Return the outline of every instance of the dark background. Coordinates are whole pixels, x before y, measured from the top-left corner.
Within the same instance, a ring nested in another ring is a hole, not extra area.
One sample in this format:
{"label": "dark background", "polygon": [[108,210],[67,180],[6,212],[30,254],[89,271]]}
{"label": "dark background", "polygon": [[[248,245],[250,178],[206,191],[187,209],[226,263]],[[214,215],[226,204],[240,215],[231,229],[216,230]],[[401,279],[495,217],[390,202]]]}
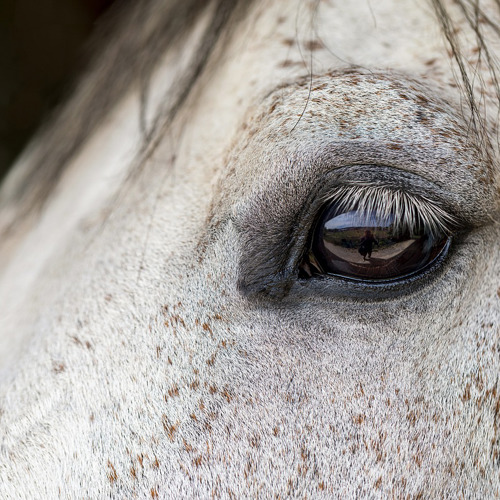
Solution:
{"label": "dark background", "polygon": [[116,0],[0,0],[0,183],[10,166],[40,124],[49,113],[66,95],[71,83],[85,64],[87,57],[85,47],[97,21]]}

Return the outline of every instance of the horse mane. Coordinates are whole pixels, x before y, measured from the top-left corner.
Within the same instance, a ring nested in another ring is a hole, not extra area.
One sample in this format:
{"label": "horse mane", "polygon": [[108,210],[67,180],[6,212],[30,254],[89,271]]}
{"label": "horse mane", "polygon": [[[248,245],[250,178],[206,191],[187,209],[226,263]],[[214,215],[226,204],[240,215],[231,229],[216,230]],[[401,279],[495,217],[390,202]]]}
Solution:
{"label": "horse mane", "polygon": [[[456,84],[460,87],[468,109],[466,112],[471,130],[475,133],[481,143],[489,143],[488,130],[490,124],[494,128],[492,136],[496,136],[496,148],[500,149],[499,125],[500,121],[500,85],[499,74],[500,70],[498,58],[488,46],[487,41],[499,43],[500,33],[500,0],[493,0],[497,11],[495,18],[480,6],[480,0],[454,0],[453,7],[446,7],[444,0],[429,0],[440,23],[443,35],[448,45],[452,58],[457,66],[454,68]],[[496,103],[496,115],[494,123],[488,124],[487,106],[484,97],[487,93],[486,85],[477,69],[483,64],[489,69],[490,82],[493,86]],[[459,25],[461,21],[469,28],[476,42],[475,58],[467,57],[462,49],[463,38],[465,34]]]}
{"label": "horse mane", "polygon": [[[210,16],[198,47],[193,53],[193,59],[176,81],[176,88],[169,89],[169,105],[166,111],[172,119],[184,103],[205,67],[208,59],[221,36],[237,23],[252,2],[248,0],[146,0],[139,2],[126,0],[113,6],[102,21],[89,45],[89,53],[96,55],[70,91],[71,97],[60,109],[56,110],[28,147],[25,156],[31,158],[9,173],[0,190],[0,212],[16,206],[14,220],[3,221],[0,231],[8,229],[25,216],[41,208],[57,184],[69,162],[83,145],[94,129],[109,113],[122,96],[134,85],[141,85],[141,92],[146,92],[149,80],[159,60],[171,46],[186,39],[198,20],[206,11]],[[152,130],[143,130],[143,141],[151,140]]]}

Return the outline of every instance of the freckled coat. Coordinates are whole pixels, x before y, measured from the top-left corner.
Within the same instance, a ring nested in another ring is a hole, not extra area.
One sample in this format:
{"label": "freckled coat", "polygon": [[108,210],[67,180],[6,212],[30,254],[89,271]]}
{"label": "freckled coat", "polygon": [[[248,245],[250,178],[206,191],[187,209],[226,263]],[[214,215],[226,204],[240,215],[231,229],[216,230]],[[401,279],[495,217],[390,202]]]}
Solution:
{"label": "freckled coat", "polygon": [[[19,194],[38,160],[55,165],[51,132],[35,141],[2,188],[0,266],[0,498],[403,498],[491,498],[499,494],[500,356],[500,267],[498,209],[497,97],[494,76],[486,56],[477,67],[479,77],[472,81],[460,73],[460,62],[477,63],[478,54],[497,51],[499,12],[493,2],[482,5],[484,49],[471,27],[469,3],[382,0],[365,4],[276,0],[252,3],[238,18],[238,6],[218,29],[217,2],[200,11],[187,33],[170,41],[143,81],[132,80],[76,148],[81,132],[65,114],[52,130],[61,143],[65,124],[74,148],[56,157],[65,163],[56,187],[35,215],[27,210],[35,201]],[[366,290],[331,278],[300,281],[297,269],[309,232],[331,186],[341,179],[366,177],[371,182],[384,177],[435,200],[444,200],[463,224],[443,265],[413,285]],[[208,59],[195,76],[189,73],[206,33],[218,33]],[[150,27],[170,10],[150,2]],[[182,75],[191,75],[189,91],[182,95]],[[73,109],[89,104],[83,91]],[[460,48],[460,57],[450,57],[449,44]]]}

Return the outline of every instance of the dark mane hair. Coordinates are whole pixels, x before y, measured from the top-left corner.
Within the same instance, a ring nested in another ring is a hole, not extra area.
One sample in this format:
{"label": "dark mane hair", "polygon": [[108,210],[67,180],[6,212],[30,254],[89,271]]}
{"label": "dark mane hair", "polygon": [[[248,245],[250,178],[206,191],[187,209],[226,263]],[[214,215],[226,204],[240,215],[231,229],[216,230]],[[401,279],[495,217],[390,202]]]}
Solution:
{"label": "dark mane hair", "polygon": [[[104,46],[104,51],[96,57],[74,87],[71,97],[63,108],[57,111],[39,133],[31,147],[36,147],[36,162],[31,162],[24,168],[7,177],[7,181],[0,191],[0,210],[15,204],[20,208],[15,216],[17,220],[33,210],[39,209],[49,196],[70,160],[79,150],[94,129],[132,85],[140,84],[142,93],[146,94],[150,77],[159,59],[170,46],[187,38],[196,23],[203,13],[210,12],[210,18],[202,35],[199,45],[185,71],[178,76],[167,97],[168,107],[162,112],[172,120],[188,96],[202,72],[219,39],[243,17],[246,10],[252,4],[252,0],[143,0],[139,2],[124,0],[113,8],[102,22],[91,44],[90,52],[98,53]],[[150,141],[153,130],[142,128],[144,143]]]}
{"label": "dark mane hair", "polygon": [[498,125],[500,114],[500,90],[498,58],[491,51],[486,43],[487,37],[495,37],[500,38],[500,0],[494,0],[498,15],[497,19],[492,19],[480,6],[480,0],[454,0],[453,4],[456,9],[455,17],[461,14],[461,20],[471,31],[474,35],[477,45],[474,49],[476,53],[474,65],[464,56],[465,50],[461,43],[461,31],[454,16],[446,6],[444,0],[430,0],[440,24],[459,73],[456,77],[456,82],[461,88],[467,104],[470,123],[471,127],[481,141],[489,141],[487,130],[485,107],[482,94],[486,93],[485,83],[477,70],[482,64],[486,64],[490,75],[490,82],[494,87],[495,96],[497,103],[497,116],[494,125],[497,138],[497,146],[499,146]]}
{"label": "dark mane hair", "polygon": [[[0,188],[0,209],[16,206],[15,215],[16,220],[40,208],[52,192],[70,160],[80,149],[92,131],[111,110],[115,104],[133,84],[139,83],[143,93],[147,95],[148,81],[160,58],[168,47],[185,39],[203,13],[210,12],[210,19],[190,63],[169,90],[166,107],[162,112],[162,118],[168,123],[174,118],[206,67],[207,61],[221,37],[235,27],[255,0],[143,0],[139,2],[125,0],[112,10],[100,27],[93,43],[94,47],[104,50],[91,65],[74,89],[72,97],[43,129],[32,147],[36,147],[36,162],[27,163],[23,169],[17,169]],[[457,82],[461,87],[467,103],[472,126],[483,140],[488,141],[481,102],[475,92],[477,74],[465,58],[457,28],[457,22],[443,0],[428,0],[433,7],[445,38],[458,68]],[[497,61],[486,44],[486,34],[500,37],[500,22],[490,18],[479,6],[479,0],[453,0],[458,12],[474,34],[477,42],[477,63],[481,63],[484,58],[495,86],[496,96],[500,106],[500,90]],[[154,129],[147,130],[143,125],[142,133],[145,148],[153,138]],[[500,0],[494,0],[497,7],[500,19]],[[485,82],[479,82],[483,89]]]}

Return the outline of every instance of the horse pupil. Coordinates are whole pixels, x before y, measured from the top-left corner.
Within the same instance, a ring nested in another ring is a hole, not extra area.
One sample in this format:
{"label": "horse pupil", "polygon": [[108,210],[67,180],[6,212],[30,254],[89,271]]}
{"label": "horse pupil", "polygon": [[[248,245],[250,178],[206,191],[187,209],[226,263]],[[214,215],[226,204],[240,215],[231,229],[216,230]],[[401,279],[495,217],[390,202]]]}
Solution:
{"label": "horse pupil", "polygon": [[393,280],[407,276],[422,270],[436,259],[446,246],[448,239],[444,234],[436,235],[422,225],[410,229],[398,224],[396,214],[362,213],[355,210],[340,212],[334,203],[324,211],[317,225],[312,239],[310,257],[311,268],[316,268],[316,274],[331,274],[366,281],[376,281]]}

